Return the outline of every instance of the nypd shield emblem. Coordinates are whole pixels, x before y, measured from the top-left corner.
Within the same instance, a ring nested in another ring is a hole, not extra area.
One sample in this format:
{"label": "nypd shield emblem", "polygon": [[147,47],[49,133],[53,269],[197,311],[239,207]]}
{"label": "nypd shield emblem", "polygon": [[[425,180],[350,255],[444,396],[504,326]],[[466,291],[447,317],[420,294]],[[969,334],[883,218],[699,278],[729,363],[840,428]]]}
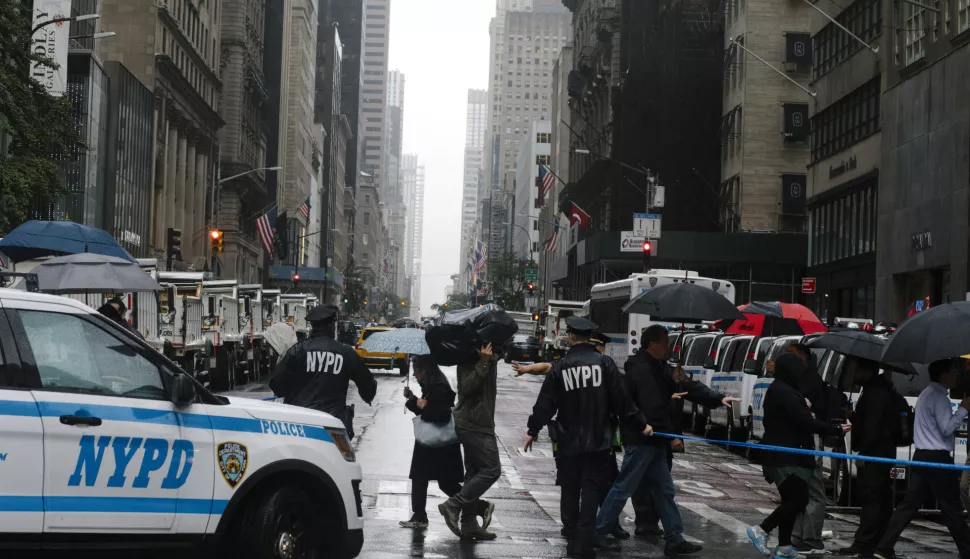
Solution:
{"label": "nypd shield emblem", "polygon": [[713,281],[715,282],[712,282],[712,289],[716,291],[720,288],[721,283],[717,281]]}
{"label": "nypd shield emblem", "polygon": [[649,283],[651,287],[655,287],[658,281],[659,280],[655,277],[650,277],[649,279]]}
{"label": "nypd shield emblem", "polygon": [[234,489],[242,480],[246,472],[248,464],[248,450],[245,445],[235,442],[222,442],[217,447],[217,460],[223,477],[229,486]]}

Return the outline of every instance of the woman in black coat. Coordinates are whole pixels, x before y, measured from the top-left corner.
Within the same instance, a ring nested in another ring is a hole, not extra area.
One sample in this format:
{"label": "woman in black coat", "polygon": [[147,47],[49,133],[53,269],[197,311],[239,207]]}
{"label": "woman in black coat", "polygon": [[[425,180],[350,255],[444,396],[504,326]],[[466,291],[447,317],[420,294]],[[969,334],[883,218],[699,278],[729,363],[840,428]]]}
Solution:
{"label": "woman in black coat", "polygon": [[[426,528],[428,524],[426,506],[429,481],[437,481],[440,488],[449,498],[460,492],[464,474],[460,445],[456,440],[454,444],[436,448],[422,446],[415,441],[409,477],[412,481],[411,493],[413,514],[410,520],[400,522],[401,526],[408,528]],[[429,355],[415,357],[413,364],[414,376],[423,390],[420,400],[405,387],[406,407],[423,420],[439,425],[447,425],[451,419],[456,396],[444,374]]]}
{"label": "woman in black coat", "polygon": [[[774,364],[774,381],[767,390],[764,401],[764,429],[763,444],[815,451],[814,435],[831,436],[842,435],[851,429],[848,425],[834,425],[813,418],[805,397],[798,388],[807,367],[805,361],[793,354],[788,353],[779,357]],[[813,455],[774,451],[766,451],[762,469],[766,479],[777,486],[781,497],[781,503],[760,525],[748,527],[747,533],[752,542],[762,555],[780,559],[796,558],[798,554],[791,542],[791,536],[797,515],[804,511],[809,501],[808,482],[817,463]],[[777,526],[779,543],[772,553],[768,546],[768,534]]]}

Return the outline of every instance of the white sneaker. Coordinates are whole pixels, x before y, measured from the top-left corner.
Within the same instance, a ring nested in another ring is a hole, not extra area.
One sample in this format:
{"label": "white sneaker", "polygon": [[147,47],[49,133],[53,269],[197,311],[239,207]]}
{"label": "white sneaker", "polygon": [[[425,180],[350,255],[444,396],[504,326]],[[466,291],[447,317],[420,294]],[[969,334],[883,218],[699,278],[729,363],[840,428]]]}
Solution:
{"label": "white sneaker", "polygon": [[796,559],[799,557],[799,553],[794,546],[777,546],[772,556],[772,559]]}
{"label": "white sneaker", "polygon": [[765,557],[771,557],[771,552],[768,547],[768,535],[760,526],[756,525],[747,528],[746,532],[750,540],[757,550]]}

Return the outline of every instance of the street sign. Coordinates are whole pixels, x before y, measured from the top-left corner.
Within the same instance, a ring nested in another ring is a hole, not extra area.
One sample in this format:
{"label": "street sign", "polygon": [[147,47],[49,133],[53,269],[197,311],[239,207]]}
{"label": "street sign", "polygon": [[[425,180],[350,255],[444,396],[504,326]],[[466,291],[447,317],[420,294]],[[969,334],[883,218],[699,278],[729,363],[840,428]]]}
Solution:
{"label": "street sign", "polygon": [[633,233],[638,236],[647,238],[656,239],[661,238],[661,215],[657,214],[635,213],[633,223]]}
{"label": "street sign", "polygon": [[525,299],[525,306],[530,309],[534,309],[537,305],[538,304],[537,297],[533,296],[526,296]]}
{"label": "street sign", "polygon": [[634,231],[621,231],[621,246],[620,248],[621,252],[642,252],[642,245],[645,240],[643,236],[636,235]]}
{"label": "street sign", "polygon": [[524,269],[524,279],[528,281],[537,281],[538,277],[538,269],[533,267],[528,267]]}
{"label": "street sign", "polygon": [[801,282],[802,290],[802,294],[814,294],[816,291],[816,277],[806,277],[802,279],[802,284]]}

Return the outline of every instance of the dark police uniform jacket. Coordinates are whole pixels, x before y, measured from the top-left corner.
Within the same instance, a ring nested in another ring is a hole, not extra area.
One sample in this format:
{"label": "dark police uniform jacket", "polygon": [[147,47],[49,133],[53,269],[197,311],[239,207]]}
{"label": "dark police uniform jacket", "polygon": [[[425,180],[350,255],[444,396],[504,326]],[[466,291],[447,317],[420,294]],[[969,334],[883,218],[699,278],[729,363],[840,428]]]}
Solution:
{"label": "dark police uniform jacket", "polygon": [[614,431],[610,416],[616,416],[624,424],[642,431],[646,427],[646,422],[624,390],[622,376],[613,360],[587,344],[578,344],[569,349],[565,356],[554,364],[544,381],[532,414],[528,421],[528,431],[531,436],[536,436],[558,411],[557,431],[558,453],[562,456],[574,456],[579,454],[611,450]]}
{"label": "dark police uniform jacket", "polygon": [[352,424],[353,412],[346,404],[347,392],[351,380],[355,383],[362,399],[369,404],[375,396],[377,387],[376,381],[364,363],[353,349],[338,342],[324,332],[314,332],[308,339],[290,348],[281,358],[268,385],[276,396],[284,398],[285,403],[308,408],[328,413],[343,421],[349,435],[353,436]]}

